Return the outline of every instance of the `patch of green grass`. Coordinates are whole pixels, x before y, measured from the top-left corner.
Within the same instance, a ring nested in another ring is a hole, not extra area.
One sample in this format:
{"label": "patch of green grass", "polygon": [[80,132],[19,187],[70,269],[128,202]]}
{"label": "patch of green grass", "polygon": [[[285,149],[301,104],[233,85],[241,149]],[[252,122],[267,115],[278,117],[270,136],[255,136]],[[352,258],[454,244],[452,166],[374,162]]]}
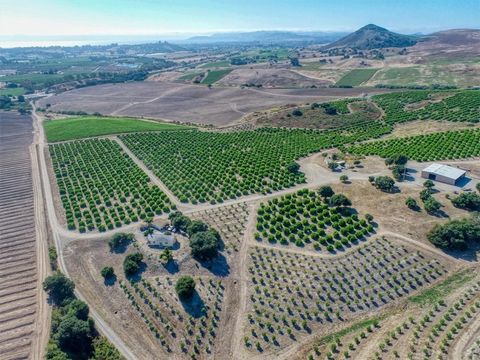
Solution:
{"label": "patch of green grass", "polygon": [[343,329],[337,332],[329,334],[319,339],[317,343],[318,345],[322,344],[329,343],[336,339],[357,331],[367,328],[369,326],[374,326],[375,323],[385,318],[385,316],[381,316],[379,317],[375,317],[355,323],[350,326]]}
{"label": "patch of green grass", "polygon": [[421,76],[420,68],[416,67],[406,67],[404,68],[393,68],[385,70],[381,70],[375,79],[379,81],[386,80],[389,84],[404,85],[415,84]]}
{"label": "patch of green grass", "polygon": [[459,287],[471,280],[475,277],[475,272],[470,269],[464,269],[454,274],[449,277],[444,281],[430,288],[423,291],[417,295],[410,297],[409,301],[419,305],[432,304],[443,298]]}
{"label": "patch of green grass", "polygon": [[192,129],[190,127],[179,125],[148,121],[131,118],[101,117],[89,116],[78,117],[56,120],[51,120],[44,123],[46,135],[49,142],[55,142],[107,135],[123,133],[141,132],[156,131],[177,130]]}
{"label": "patch of green grass", "polygon": [[213,70],[208,72],[207,76],[203,79],[201,83],[207,85],[212,84],[218,81],[228,74],[233,70],[231,69],[224,69],[220,70]]}
{"label": "patch of green grass", "polygon": [[222,60],[224,61],[211,62],[200,65],[200,68],[207,68],[224,67],[229,67],[230,65],[230,61],[228,60]]}
{"label": "patch of green grass", "polygon": [[342,77],[336,84],[338,86],[358,86],[367,81],[376,73],[378,69],[354,69],[349,72]]}
{"label": "patch of green grass", "polygon": [[191,73],[187,73],[183,75],[178,78],[177,79],[177,80],[186,81],[190,81],[194,79],[196,77],[203,74],[200,72],[193,72]]}
{"label": "patch of green grass", "polygon": [[21,87],[17,87],[19,88],[4,88],[0,89],[0,96],[17,96],[22,95],[25,93],[25,89]]}

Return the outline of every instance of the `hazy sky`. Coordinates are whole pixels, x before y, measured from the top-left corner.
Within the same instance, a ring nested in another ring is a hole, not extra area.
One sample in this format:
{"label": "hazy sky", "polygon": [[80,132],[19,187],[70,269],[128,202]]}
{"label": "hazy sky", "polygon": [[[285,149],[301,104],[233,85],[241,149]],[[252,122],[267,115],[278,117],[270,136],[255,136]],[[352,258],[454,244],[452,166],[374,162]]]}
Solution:
{"label": "hazy sky", "polygon": [[480,0],[295,0],[105,0],[0,0],[0,36],[28,35],[35,36],[53,35],[58,36],[103,34],[110,35],[134,35],[180,33],[208,33],[220,31],[276,30],[352,30],[371,22],[398,31],[410,33],[462,27],[480,28]]}

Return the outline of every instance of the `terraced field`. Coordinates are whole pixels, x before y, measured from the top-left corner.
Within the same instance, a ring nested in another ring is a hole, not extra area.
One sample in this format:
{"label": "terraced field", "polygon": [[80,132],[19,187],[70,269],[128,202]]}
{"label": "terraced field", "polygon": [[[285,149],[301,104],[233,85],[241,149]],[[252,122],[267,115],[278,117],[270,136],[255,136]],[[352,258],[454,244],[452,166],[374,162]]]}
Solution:
{"label": "terraced field", "polygon": [[36,307],[36,290],[37,285],[34,218],[33,189],[32,185],[31,162],[28,146],[32,141],[32,123],[30,117],[19,115],[15,113],[0,113],[0,183],[0,335],[0,358],[4,360],[11,359],[28,359],[31,351],[32,342],[34,337],[34,326]]}

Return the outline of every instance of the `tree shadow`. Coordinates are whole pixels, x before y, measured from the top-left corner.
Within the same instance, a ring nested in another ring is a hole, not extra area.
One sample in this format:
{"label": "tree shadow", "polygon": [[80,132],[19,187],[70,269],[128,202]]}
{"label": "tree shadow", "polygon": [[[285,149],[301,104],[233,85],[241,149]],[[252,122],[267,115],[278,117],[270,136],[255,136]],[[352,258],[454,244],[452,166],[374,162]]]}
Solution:
{"label": "tree shadow", "polygon": [[203,260],[205,261],[198,260],[201,265],[208,270],[213,274],[217,276],[224,277],[228,276],[230,273],[230,267],[225,256],[221,253],[217,253],[219,254],[214,258],[210,260]]}
{"label": "tree shadow", "polygon": [[164,265],[164,267],[170,274],[174,274],[178,272],[179,271],[179,267],[178,263],[174,260],[172,260],[170,261]]}
{"label": "tree shadow", "polygon": [[180,299],[180,303],[181,303],[184,309],[191,317],[195,318],[199,318],[205,315],[206,315],[205,303],[200,296],[196,290],[194,290],[194,292],[191,298],[187,299]]}
{"label": "tree shadow", "polygon": [[107,286],[112,286],[116,283],[117,279],[117,278],[116,274],[113,274],[113,275],[105,279],[104,280],[104,285]]}
{"label": "tree shadow", "polygon": [[475,262],[479,260],[480,248],[480,243],[476,242],[469,242],[468,244],[468,248],[464,250],[444,250],[445,253],[455,258],[460,259],[471,262]]}

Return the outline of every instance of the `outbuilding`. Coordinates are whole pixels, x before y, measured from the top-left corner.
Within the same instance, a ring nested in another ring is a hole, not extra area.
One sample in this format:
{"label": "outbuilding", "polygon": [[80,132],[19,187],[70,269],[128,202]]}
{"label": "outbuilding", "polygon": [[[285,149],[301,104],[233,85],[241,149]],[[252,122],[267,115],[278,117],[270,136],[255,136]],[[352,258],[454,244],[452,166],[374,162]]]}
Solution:
{"label": "outbuilding", "polygon": [[466,171],[457,168],[442,164],[434,163],[422,170],[421,176],[423,178],[441,182],[452,185],[457,185],[460,180],[465,177]]}
{"label": "outbuilding", "polygon": [[147,235],[147,242],[149,246],[153,247],[168,248],[173,248],[176,243],[176,241],[174,235],[170,233],[166,233],[158,231],[154,231],[153,233]]}

